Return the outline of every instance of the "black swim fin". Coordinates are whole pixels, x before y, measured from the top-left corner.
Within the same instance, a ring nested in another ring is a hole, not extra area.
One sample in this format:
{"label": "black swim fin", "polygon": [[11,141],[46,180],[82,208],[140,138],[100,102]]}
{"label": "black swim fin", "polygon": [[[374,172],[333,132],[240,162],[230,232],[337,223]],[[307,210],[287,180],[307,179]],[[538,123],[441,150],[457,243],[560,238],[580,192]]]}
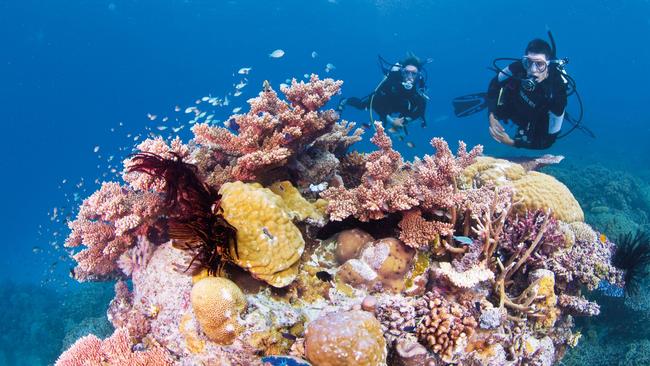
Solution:
{"label": "black swim fin", "polygon": [[455,116],[460,118],[469,116],[479,112],[483,110],[487,107],[487,93],[475,93],[455,98],[452,102],[454,109]]}

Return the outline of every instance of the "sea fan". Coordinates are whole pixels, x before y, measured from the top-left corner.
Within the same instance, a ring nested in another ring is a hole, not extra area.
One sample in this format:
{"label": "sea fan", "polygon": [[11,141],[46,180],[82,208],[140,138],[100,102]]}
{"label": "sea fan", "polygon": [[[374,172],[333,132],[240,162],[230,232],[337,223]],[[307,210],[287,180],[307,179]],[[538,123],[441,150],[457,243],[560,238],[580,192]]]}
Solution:
{"label": "sea fan", "polygon": [[[199,178],[196,166],[182,161],[181,157],[175,154],[173,158],[168,159],[152,153],[137,153],[130,158],[134,164],[129,167],[128,172],[139,172],[147,174],[165,181],[165,202],[169,210],[169,237],[174,240],[173,246],[187,251],[193,256],[185,271],[194,271],[202,267],[207,268],[210,275],[219,272],[224,260],[228,261],[233,260],[228,249],[233,247],[237,256],[236,235],[236,229],[224,219],[220,205],[220,196],[216,189],[206,184]],[[194,264],[198,261],[200,266]]]}
{"label": "sea fan", "polygon": [[637,295],[641,289],[641,285],[644,279],[650,272],[650,235],[642,230],[635,233],[629,233],[623,236],[619,239],[617,248],[612,261],[615,266],[625,271],[624,279],[625,283],[625,291],[627,295]]}

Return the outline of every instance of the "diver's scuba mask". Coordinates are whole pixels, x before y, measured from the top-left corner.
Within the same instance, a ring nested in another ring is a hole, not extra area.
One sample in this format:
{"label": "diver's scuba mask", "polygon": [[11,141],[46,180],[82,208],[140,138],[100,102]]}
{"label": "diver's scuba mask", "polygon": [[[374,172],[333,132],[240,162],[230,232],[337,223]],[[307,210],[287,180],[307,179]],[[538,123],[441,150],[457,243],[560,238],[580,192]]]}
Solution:
{"label": "diver's scuba mask", "polygon": [[402,68],[401,70],[401,74],[403,82],[402,83],[403,87],[407,90],[411,90],[414,86],[417,79],[418,80],[421,76],[419,71],[417,71],[407,70],[406,68]]}

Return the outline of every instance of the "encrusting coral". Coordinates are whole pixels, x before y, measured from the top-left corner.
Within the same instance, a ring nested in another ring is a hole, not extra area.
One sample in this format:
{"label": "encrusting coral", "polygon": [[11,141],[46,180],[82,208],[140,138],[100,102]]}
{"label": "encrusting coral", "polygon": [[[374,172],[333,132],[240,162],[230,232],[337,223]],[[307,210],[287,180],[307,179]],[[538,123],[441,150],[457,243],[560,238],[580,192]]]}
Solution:
{"label": "encrusting coral", "polygon": [[[78,281],[119,279],[107,315],[117,331],[107,340],[86,336],[62,355],[57,365],[77,365],[81,362],[144,365],[259,365],[285,362],[318,366],[353,365],[550,365],[561,360],[567,348],[575,346],[580,334],[573,334],[573,316],[597,316],[600,305],[587,300],[585,289],[623,286],[624,272],[611,265],[615,244],[583,222],[582,210],[565,186],[545,174],[529,171],[531,166],[560,160],[549,156],[526,166],[482,156],[482,146],[469,149],[461,141],[455,154],[443,138],[431,139],[432,154],[406,162],[379,121],[371,140],[377,149],[369,153],[347,152],[364,131],[324,106],[340,90],[341,82],[315,76],[280,88],[285,100],[266,82],[258,96],[249,100],[250,109],[221,123],[195,123],[191,141],[153,136],[138,144],[135,151],[124,160],[123,184],[108,181],[82,203],[66,243],[77,265],[72,273]],[[197,118],[204,113],[194,106]]]}

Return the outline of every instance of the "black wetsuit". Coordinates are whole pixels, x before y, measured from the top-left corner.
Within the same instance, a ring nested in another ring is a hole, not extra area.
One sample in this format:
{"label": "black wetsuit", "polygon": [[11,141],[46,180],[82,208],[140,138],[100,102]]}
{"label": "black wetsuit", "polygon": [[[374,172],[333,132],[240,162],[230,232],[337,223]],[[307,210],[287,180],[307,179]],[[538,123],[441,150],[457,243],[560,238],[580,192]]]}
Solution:
{"label": "black wetsuit", "polygon": [[567,96],[566,85],[560,72],[550,64],[548,77],[536,86],[532,92],[527,91],[521,87],[521,78],[526,78],[527,73],[520,61],[515,61],[508,67],[509,71],[514,77],[509,77],[499,82],[499,74],[491,80],[487,95],[488,110],[499,120],[510,120],[518,126],[518,131],[514,139],[514,147],[533,149],[545,149],[550,147],[558,137],[559,130],[554,133],[549,133],[549,111],[556,116],[562,116],[567,104]]}
{"label": "black wetsuit", "polygon": [[386,78],[376,91],[367,96],[362,99],[353,97],[347,98],[345,104],[352,106],[358,109],[368,109],[372,100],[372,109],[379,115],[381,120],[385,123],[388,115],[396,113],[401,117],[411,120],[421,119],[423,127],[426,125],[425,113],[426,105],[426,98],[418,91],[425,87],[422,79],[417,79],[410,90],[405,89],[402,83],[402,78],[400,70],[397,70],[391,70]]}

